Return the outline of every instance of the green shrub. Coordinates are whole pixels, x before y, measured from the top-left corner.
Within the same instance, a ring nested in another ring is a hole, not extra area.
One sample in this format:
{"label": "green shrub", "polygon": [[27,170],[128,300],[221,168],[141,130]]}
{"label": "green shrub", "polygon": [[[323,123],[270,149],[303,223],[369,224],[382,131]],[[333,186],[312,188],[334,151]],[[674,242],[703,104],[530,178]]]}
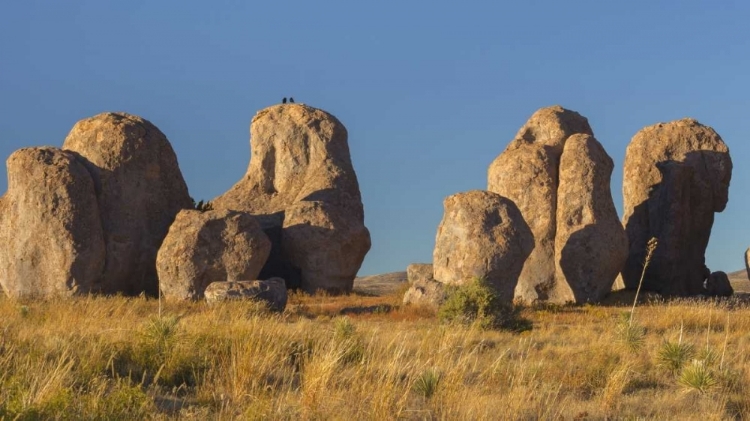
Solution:
{"label": "green shrub", "polygon": [[439,370],[432,368],[434,369],[428,369],[421,373],[419,377],[416,380],[413,386],[413,391],[423,397],[428,399],[432,397],[437,390],[442,376]]}
{"label": "green shrub", "polygon": [[457,286],[449,286],[446,291],[448,296],[438,310],[438,317],[443,322],[456,322],[466,324],[475,324],[484,329],[493,328],[507,328],[512,329],[518,327],[518,309],[511,304],[503,302],[492,285],[482,278],[476,278],[465,284]]}
{"label": "green shrub", "polygon": [[715,387],[718,383],[714,374],[706,364],[704,361],[697,360],[693,360],[693,363],[683,369],[678,380],[679,384],[688,390],[693,390],[704,393]]}
{"label": "green shrub", "polygon": [[684,343],[676,343],[668,341],[664,343],[659,351],[658,358],[658,364],[674,374],[678,372],[683,368],[684,364],[692,358],[694,354],[694,348],[692,344]]}

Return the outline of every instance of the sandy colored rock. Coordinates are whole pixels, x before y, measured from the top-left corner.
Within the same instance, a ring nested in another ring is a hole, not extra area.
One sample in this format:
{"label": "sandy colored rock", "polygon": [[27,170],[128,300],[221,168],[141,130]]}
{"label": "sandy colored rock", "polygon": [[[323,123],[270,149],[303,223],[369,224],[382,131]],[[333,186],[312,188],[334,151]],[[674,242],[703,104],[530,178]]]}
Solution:
{"label": "sandy colored rock", "polygon": [[214,303],[229,300],[251,300],[265,302],[270,310],[281,312],[285,309],[288,297],[287,290],[284,280],[280,278],[272,278],[267,280],[242,281],[226,282],[214,282],[208,285],[205,291],[205,297],[208,303]]}
{"label": "sandy colored rock", "polygon": [[106,260],[101,291],[108,293],[138,294],[143,291],[155,295],[157,291],[156,260],[157,252],[176,214],[183,209],[191,208],[192,204],[174,152],[165,135],[150,122],[137,116],[121,113],[105,113],[79,121],[65,139],[63,149],[78,153],[83,159],[94,180],[104,233],[106,252]]}
{"label": "sandy colored rock", "polygon": [[257,279],[270,252],[271,244],[254,217],[248,213],[236,211],[218,210],[202,212],[195,210],[184,210],[178,213],[157,255],[157,268],[162,294],[169,299],[202,299],[207,286],[212,282]]}
{"label": "sandy colored rock", "polygon": [[488,171],[488,189],[512,200],[518,207],[534,235],[535,248],[525,263],[515,291],[516,298],[528,302],[543,301],[559,303],[572,302],[580,303],[600,301],[612,288],[627,254],[627,239],[619,222],[609,186],[613,163],[601,144],[595,139],[586,118],[577,113],[558,106],[539,109],[521,129],[505,150],[493,162]]}
{"label": "sandy colored rock", "polygon": [[444,215],[437,232],[435,249],[433,253],[434,279],[446,284],[463,284],[475,278],[484,278],[496,289],[501,300],[511,303],[517,282],[525,261],[533,249],[534,243],[532,232],[514,203],[510,200],[492,192],[475,190],[449,196],[444,201]]}
{"label": "sandy colored rock", "polygon": [[412,304],[417,305],[425,305],[435,307],[439,307],[445,300],[447,296],[445,285],[430,278],[419,278],[413,282],[410,287],[405,293],[402,301],[404,305],[408,305]]}
{"label": "sandy colored rock", "polygon": [[558,106],[539,109],[519,131],[515,137],[501,154],[493,161],[488,170],[488,190],[514,201],[533,233],[535,246],[525,264],[519,279],[515,294],[519,298],[525,301],[556,301],[555,293],[558,289],[556,280],[555,243],[557,210],[558,166],[565,143],[569,137],[575,134],[594,135],[586,118],[577,113]]}
{"label": "sandy colored rock", "polygon": [[213,201],[214,208],[242,210],[259,216],[263,227],[273,244],[270,258],[261,276],[284,276],[289,287],[300,286],[304,291],[313,292],[322,289],[332,292],[348,292],[352,290],[353,281],[370,246],[370,235],[364,224],[364,214],[358,183],[350,157],[346,128],[332,114],[301,104],[289,104],[269,107],[257,113],[251,124],[251,158],[246,175],[228,191]]}
{"label": "sandy colored rock", "polygon": [[612,160],[598,141],[592,135],[574,134],[567,139],[560,159],[555,242],[555,262],[557,266],[555,287],[550,294],[554,301],[583,303],[600,301],[609,293],[626,260],[628,252],[627,238],[615,208],[610,189],[610,180],[614,165]]}
{"label": "sandy colored rock", "polygon": [[15,152],[7,159],[8,181],[8,191],[0,200],[0,271],[0,284],[7,295],[16,298],[45,297],[75,293],[86,293],[96,289],[104,268],[104,241],[93,181],[83,164],[77,160],[74,154],[54,148],[24,148]]}
{"label": "sandy colored rock", "polygon": [[422,280],[434,280],[434,271],[433,264],[413,263],[407,266],[407,279],[409,283],[413,283]]}
{"label": "sandy colored rock", "polygon": [[644,128],[634,136],[627,148],[624,166],[623,192],[624,200],[624,215],[623,220],[629,240],[629,256],[623,271],[624,284],[631,290],[637,287],[645,254],[645,245],[649,238],[658,237],[659,244],[645,277],[643,288],[663,295],[682,296],[702,294],[704,281],[709,272],[705,265],[705,252],[709,239],[715,212],[721,212],[726,207],[732,168],[732,163],[727,146],[714,130],[690,118],[666,123],[661,123]]}

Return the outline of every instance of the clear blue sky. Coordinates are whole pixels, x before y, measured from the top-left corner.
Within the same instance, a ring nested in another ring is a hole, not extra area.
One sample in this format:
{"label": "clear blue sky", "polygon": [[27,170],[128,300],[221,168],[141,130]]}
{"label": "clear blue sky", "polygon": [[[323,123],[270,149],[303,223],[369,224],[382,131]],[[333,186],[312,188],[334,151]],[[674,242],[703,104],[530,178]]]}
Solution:
{"label": "clear blue sky", "polygon": [[[186,1],[57,1],[7,0],[0,5],[0,158],[3,162],[17,148],[41,145],[59,146],[75,121],[105,111],[125,111],[143,116],[158,126],[171,141],[193,198],[210,199],[224,192],[244,174],[249,160],[249,122],[255,112],[288,96],[333,113],[347,126],[353,161],[358,175],[373,245],[362,267],[360,275],[403,270],[409,262],[430,262],[444,197],[460,191],[486,188],[486,169],[536,108],[558,104],[587,116],[597,137],[616,163],[612,184],[614,200],[621,213],[622,162],[629,139],[643,126],[689,116],[715,128],[729,146],[735,164],[727,211],[717,215],[706,259],[711,270],[742,269],[744,249],[750,244],[749,195],[750,117],[750,1],[568,1],[460,2],[450,1]],[[7,189],[7,177],[1,176],[0,193]]]}

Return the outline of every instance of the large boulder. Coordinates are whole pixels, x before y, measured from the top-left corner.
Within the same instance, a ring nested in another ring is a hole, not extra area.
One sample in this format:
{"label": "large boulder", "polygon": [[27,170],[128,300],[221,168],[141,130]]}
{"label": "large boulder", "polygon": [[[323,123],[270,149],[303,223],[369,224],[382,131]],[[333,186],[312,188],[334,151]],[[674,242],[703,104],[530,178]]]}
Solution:
{"label": "large boulder", "polygon": [[86,165],[94,181],[104,234],[106,259],[101,289],[103,293],[114,293],[137,294],[144,291],[153,295],[157,294],[158,284],[155,264],[157,252],[175,216],[180,210],[192,207],[191,199],[178,165],[175,153],[165,135],[150,122],[137,116],[124,113],[105,113],[77,122],[65,140],[62,148],[77,153]]}
{"label": "large boulder", "polygon": [[417,263],[408,264],[406,272],[407,274],[407,279],[409,283],[413,283],[422,280],[434,280],[434,269],[433,264]]}
{"label": "large boulder", "polygon": [[728,276],[724,271],[718,271],[710,274],[705,282],[706,295],[713,296],[728,297],[733,295],[734,291]]}
{"label": "large boulder", "polygon": [[208,303],[215,303],[224,301],[239,300],[249,300],[263,302],[270,310],[280,312],[284,310],[286,306],[288,297],[287,290],[284,280],[280,278],[272,278],[267,280],[216,282],[214,282],[208,285],[205,291],[205,297]]}
{"label": "large boulder", "polygon": [[8,181],[8,191],[0,200],[0,284],[8,296],[19,298],[44,297],[76,293],[87,293],[96,289],[104,267],[104,240],[93,180],[83,164],[77,160],[74,154],[50,147],[21,149],[13,153],[7,161]]}
{"label": "large boulder", "polygon": [[592,135],[576,134],[569,137],[566,142],[560,159],[555,241],[556,287],[552,295],[559,301],[586,302],[598,302],[609,293],[627,257],[628,249],[627,239],[615,208],[610,189],[610,180],[614,164],[599,142]]}
{"label": "large boulder", "polygon": [[301,104],[276,105],[262,110],[253,118],[251,126],[251,158],[246,175],[228,191],[213,201],[214,208],[241,210],[258,216],[264,230],[272,241],[272,252],[260,277],[282,276],[290,287],[299,287],[311,293],[321,289],[333,293],[350,292],[357,272],[370,246],[370,235],[364,224],[364,213],[357,179],[350,157],[346,128],[332,114]]}
{"label": "large boulder", "polygon": [[495,287],[502,301],[512,302],[515,288],[524,263],[534,247],[533,234],[516,206],[512,201],[497,194],[485,191],[474,190],[449,196],[444,201],[444,216],[438,229],[433,257],[434,279],[446,284],[464,284],[475,278],[483,278]]}
{"label": "large boulder", "polygon": [[644,128],[634,136],[626,151],[623,182],[624,212],[623,220],[629,240],[629,255],[622,273],[626,288],[637,288],[646,254],[646,242],[653,237],[658,238],[658,246],[648,267],[642,288],[665,295],[682,296],[704,294],[703,284],[709,273],[704,257],[714,218],[714,213],[723,211],[728,201],[728,190],[731,177],[732,163],[727,146],[714,130],[690,118],[667,123],[662,123]]}
{"label": "large boulder", "polygon": [[[560,303],[597,301],[611,289],[621,265],[626,246],[609,188],[609,181],[613,165],[611,159],[596,140],[586,118],[577,113],[558,106],[539,109],[519,131],[503,152],[493,161],[488,170],[488,190],[508,198],[516,204],[533,232],[535,245],[522,270],[515,293],[516,298],[527,302],[544,301]],[[603,267],[596,267],[599,262],[587,255],[588,250],[596,250],[603,262]],[[612,243],[603,248],[596,242],[612,238]],[[573,139],[573,144],[567,145]]]}
{"label": "large boulder", "polygon": [[748,276],[748,280],[750,280],[750,248],[748,248],[745,253],[745,259],[746,271]]}
{"label": "large boulder", "polygon": [[254,217],[248,213],[235,211],[217,210],[203,212],[196,210],[184,210],[179,212],[157,254],[157,268],[162,295],[169,299],[202,299],[207,286],[212,282],[257,279],[270,252],[271,244]]}

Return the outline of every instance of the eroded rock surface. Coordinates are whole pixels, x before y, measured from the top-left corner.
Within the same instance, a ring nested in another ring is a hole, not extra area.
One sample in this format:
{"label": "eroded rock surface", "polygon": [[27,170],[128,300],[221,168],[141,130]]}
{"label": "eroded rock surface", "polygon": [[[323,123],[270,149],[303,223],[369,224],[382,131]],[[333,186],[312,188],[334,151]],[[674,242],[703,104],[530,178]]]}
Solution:
{"label": "eroded rock surface", "polygon": [[475,278],[484,278],[496,289],[501,300],[511,302],[524,263],[534,247],[534,237],[516,205],[510,200],[492,192],[475,190],[449,196],[444,201],[444,215],[437,232],[435,248],[433,254],[434,279],[446,284],[463,284]]}
{"label": "eroded rock surface", "polygon": [[629,240],[629,255],[622,273],[626,287],[632,289],[637,287],[646,253],[645,245],[652,236],[658,238],[658,245],[644,279],[643,288],[663,295],[680,296],[704,294],[703,283],[710,273],[705,264],[705,253],[714,219],[714,213],[723,211],[728,201],[728,190],[731,177],[732,163],[727,146],[714,130],[690,118],[667,123],[662,123],[644,128],[634,136],[627,148],[624,166],[623,192],[624,200],[624,223]]}
{"label": "eroded rock surface", "polygon": [[242,281],[226,282],[214,282],[208,285],[205,291],[205,297],[208,303],[213,303],[230,300],[250,300],[264,302],[270,310],[280,312],[285,309],[288,297],[287,290],[284,280],[280,278],[272,278],[267,280]]}
{"label": "eroded rock surface", "polygon": [[155,295],[157,291],[156,254],[169,228],[179,210],[193,207],[173,149],[165,135],[150,122],[137,116],[124,113],[104,113],[80,121],[72,128],[63,145],[63,149],[77,153],[88,169],[94,182],[104,235],[106,258],[101,285],[102,292],[133,294],[144,292]]}
{"label": "eroded rock surface", "polygon": [[270,253],[271,244],[254,217],[246,212],[217,210],[203,212],[195,210],[184,210],[178,213],[157,255],[157,268],[162,294],[169,299],[202,299],[207,286],[212,282],[257,279]]}
{"label": "eroded rock surface", "polygon": [[[488,189],[512,200],[518,207],[533,233],[535,246],[524,265],[515,292],[517,298],[527,302],[544,301],[560,303],[597,301],[610,290],[622,263],[624,235],[620,226],[609,188],[609,181],[613,166],[612,161],[595,138],[586,118],[577,113],[558,106],[539,109],[520,130],[504,151],[493,162],[488,169]],[[605,263],[600,267],[586,255],[589,249]],[[595,242],[608,238],[614,241],[602,248]]]}
{"label": "eroded rock surface", "polygon": [[98,288],[104,266],[104,239],[93,181],[88,171],[73,153],[50,147],[19,149],[7,159],[8,191],[0,200],[0,283],[5,293],[14,298],[39,298],[76,293],[87,293]]}
{"label": "eroded rock surface", "polygon": [[354,279],[370,246],[370,235],[364,224],[364,214],[358,183],[350,157],[346,128],[332,114],[301,104],[288,104],[270,107],[259,112],[253,119],[251,126],[251,159],[246,175],[227,192],[213,201],[214,208],[241,210],[258,216],[263,227],[273,244],[270,258],[261,276],[282,276],[290,287],[298,286],[310,293],[321,289],[335,293],[351,291]]}

